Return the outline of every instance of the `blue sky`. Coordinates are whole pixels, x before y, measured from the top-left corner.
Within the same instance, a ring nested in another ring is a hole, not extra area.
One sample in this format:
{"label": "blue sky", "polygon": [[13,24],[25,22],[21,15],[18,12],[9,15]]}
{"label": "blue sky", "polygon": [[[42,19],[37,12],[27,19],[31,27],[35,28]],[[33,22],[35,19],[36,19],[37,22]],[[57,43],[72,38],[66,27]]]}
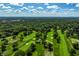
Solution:
{"label": "blue sky", "polygon": [[75,3],[0,3],[0,17],[79,17],[79,4]]}

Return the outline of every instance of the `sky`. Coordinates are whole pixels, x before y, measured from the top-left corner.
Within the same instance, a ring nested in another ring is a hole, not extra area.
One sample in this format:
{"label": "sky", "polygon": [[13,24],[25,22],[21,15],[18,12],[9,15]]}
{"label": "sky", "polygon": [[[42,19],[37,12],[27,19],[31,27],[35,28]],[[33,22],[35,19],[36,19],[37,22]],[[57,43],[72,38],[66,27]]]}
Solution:
{"label": "sky", "polygon": [[77,3],[0,3],[0,17],[79,17],[79,4]]}

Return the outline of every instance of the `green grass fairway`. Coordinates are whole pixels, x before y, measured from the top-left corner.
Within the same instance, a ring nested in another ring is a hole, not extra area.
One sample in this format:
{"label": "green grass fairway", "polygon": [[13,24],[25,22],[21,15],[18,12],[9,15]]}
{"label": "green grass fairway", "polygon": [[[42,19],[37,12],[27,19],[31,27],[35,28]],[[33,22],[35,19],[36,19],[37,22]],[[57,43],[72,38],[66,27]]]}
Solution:
{"label": "green grass fairway", "polygon": [[59,50],[59,55],[62,56],[69,56],[70,55],[68,49],[67,43],[65,38],[64,35],[65,34],[62,34],[61,30],[57,30],[59,37],[60,35],[60,39]]}

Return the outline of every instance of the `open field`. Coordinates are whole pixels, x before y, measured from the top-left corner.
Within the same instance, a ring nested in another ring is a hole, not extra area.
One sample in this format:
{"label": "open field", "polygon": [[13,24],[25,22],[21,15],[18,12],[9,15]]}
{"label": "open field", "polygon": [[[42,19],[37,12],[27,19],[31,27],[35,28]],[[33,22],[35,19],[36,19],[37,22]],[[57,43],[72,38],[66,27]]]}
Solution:
{"label": "open field", "polygon": [[16,17],[14,18],[10,18],[6,17],[4,18],[0,18],[0,56],[79,56],[79,18],[25,18],[21,17],[17,18]]}

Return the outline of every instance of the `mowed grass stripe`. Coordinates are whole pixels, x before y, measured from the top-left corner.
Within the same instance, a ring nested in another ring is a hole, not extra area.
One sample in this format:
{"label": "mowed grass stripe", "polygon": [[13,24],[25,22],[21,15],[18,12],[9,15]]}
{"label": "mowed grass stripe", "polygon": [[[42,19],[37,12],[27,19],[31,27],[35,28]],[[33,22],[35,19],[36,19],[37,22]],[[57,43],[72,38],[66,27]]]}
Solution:
{"label": "mowed grass stripe", "polygon": [[[27,51],[33,42],[33,40],[31,39],[35,38],[36,32],[34,31],[33,33],[29,35],[24,38],[22,43],[18,46],[19,50],[21,50],[25,52],[26,51]],[[16,51],[11,55],[16,55],[14,54],[18,51]]]}
{"label": "mowed grass stripe", "polygon": [[19,48],[28,42],[35,37],[36,33],[37,32],[33,32],[33,33],[25,37],[24,36],[23,42],[19,44],[18,48]]}
{"label": "mowed grass stripe", "polygon": [[[53,41],[54,37],[53,39],[54,32],[52,28],[51,31],[47,33],[46,43],[47,41],[47,43],[51,43],[52,45],[52,49],[53,47]],[[46,49],[45,50],[45,55],[53,56],[51,55],[53,55],[53,51],[51,51],[51,52]]]}
{"label": "mowed grass stripe", "polygon": [[69,53],[73,48],[74,50],[72,43],[71,38],[67,38],[66,33],[65,31],[64,33],[66,40],[66,44],[67,42]]}
{"label": "mowed grass stripe", "polygon": [[49,43],[53,43],[53,32],[51,31],[52,32],[48,32],[46,41]]}
{"label": "mowed grass stripe", "polygon": [[69,56],[70,55],[68,49],[68,48],[65,37],[64,38],[64,34],[62,34],[61,30],[57,30],[59,37],[60,35],[60,40],[59,51],[59,55],[62,56]]}

